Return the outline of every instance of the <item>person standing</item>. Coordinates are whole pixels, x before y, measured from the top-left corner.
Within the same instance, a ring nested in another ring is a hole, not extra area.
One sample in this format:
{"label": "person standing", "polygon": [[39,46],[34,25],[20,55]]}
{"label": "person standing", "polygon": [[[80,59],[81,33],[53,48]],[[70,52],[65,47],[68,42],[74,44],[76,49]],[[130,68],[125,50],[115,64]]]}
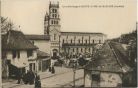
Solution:
{"label": "person standing", "polygon": [[31,69],[30,73],[30,77],[29,75],[30,79],[30,83],[31,85],[34,84],[35,75],[33,71]]}
{"label": "person standing", "polygon": [[52,68],[52,72],[50,73],[54,74],[55,73],[55,69],[53,65]]}
{"label": "person standing", "polygon": [[19,68],[17,75],[17,81],[18,79],[17,84],[20,84],[22,78],[22,74]]}
{"label": "person standing", "polygon": [[51,67],[49,65],[49,72],[51,72]]}
{"label": "person standing", "polygon": [[28,71],[27,69],[27,74],[26,72],[23,76],[23,80],[25,84],[28,84],[28,78],[29,80]]}
{"label": "person standing", "polygon": [[41,88],[41,85],[40,76],[36,74],[35,81],[35,88]]}

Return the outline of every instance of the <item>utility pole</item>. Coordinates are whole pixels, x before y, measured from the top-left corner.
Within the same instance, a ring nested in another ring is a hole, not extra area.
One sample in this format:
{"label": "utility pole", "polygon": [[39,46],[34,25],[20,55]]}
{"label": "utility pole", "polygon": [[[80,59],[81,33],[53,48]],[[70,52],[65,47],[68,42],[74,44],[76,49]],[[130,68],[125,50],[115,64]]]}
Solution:
{"label": "utility pole", "polygon": [[60,41],[61,36],[59,34],[59,56],[60,54],[60,44],[61,46]]}
{"label": "utility pole", "polygon": [[75,77],[76,71],[74,69],[73,73],[74,71],[73,80],[73,87],[75,88]]}
{"label": "utility pole", "polygon": [[[2,88],[2,59],[0,57],[0,88]],[[0,1],[0,20],[1,18],[1,0]],[[0,21],[0,31],[1,29],[1,19]],[[0,41],[1,39],[1,32],[0,34]],[[1,54],[1,50],[0,52],[0,56],[3,56]],[[0,48],[1,46],[1,40],[0,42]]]}
{"label": "utility pole", "polygon": [[73,87],[75,88],[75,81],[76,69],[77,63],[78,62],[74,61],[73,66],[73,74],[74,72],[73,77]]}

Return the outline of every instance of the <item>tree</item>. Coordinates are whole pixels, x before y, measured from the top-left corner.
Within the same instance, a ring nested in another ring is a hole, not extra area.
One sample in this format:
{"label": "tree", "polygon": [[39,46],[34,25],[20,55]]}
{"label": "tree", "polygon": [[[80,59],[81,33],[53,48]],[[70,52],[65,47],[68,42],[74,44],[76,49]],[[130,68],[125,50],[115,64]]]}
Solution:
{"label": "tree", "polygon": [[[13,23],[12,22],[7,19],[9,18],[0,17],[1,23],[1,33],[2,35],[7,33],[8,31],[9,30],[13,29]],[[8,70],[8,66],[7,62],[8,64],[6,57],[7,59],[6,55],[6,51],[3,51],[2,49],[2,56],[1,60],[2,64],[1,62],[2,66],[2,76],[3,78],[7,78],[8,77],[7,72],[8,74],[7,70],[8,72],[7,68]]]}
{"label": "tree", "polygon": [[12,22],[8,20],[8,18],[1,17],[1,33],[3,34],[7,33],[8,30],[13,29],[13,23]]}

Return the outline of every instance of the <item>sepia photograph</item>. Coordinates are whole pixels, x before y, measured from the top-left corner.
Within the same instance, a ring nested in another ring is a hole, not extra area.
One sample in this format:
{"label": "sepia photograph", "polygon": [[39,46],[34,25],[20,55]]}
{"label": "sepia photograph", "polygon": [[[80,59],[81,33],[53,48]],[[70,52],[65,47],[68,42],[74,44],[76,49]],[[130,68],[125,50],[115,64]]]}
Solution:
{"label": "sepia photograph", "polygon": [[0,46],[1,50],[0,68],[0,81],[1,83],[0,88],[102,88],[100,87],[109,88],[113,87],[116,88],[127,88],[125,87],[136,88],[137,86],[137,30],[138,26],[137,9],[137,0],[0,0],[0,12],[1,42]]}

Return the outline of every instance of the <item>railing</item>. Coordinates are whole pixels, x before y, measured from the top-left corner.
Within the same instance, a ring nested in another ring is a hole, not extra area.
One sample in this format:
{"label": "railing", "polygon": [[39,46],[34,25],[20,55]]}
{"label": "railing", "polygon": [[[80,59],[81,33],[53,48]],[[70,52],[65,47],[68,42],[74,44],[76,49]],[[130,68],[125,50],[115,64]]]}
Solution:
{"label": "railing", "polygon": [[[77,44],[79,43],[75,44],[77,43],[63,43],[62,46],[91,46],[96,45],[96,43],[90,44],[91,43],[87,43],[81,44],[83,43]],[[97,44],[98,44],[98,43],[97,42]]]}

